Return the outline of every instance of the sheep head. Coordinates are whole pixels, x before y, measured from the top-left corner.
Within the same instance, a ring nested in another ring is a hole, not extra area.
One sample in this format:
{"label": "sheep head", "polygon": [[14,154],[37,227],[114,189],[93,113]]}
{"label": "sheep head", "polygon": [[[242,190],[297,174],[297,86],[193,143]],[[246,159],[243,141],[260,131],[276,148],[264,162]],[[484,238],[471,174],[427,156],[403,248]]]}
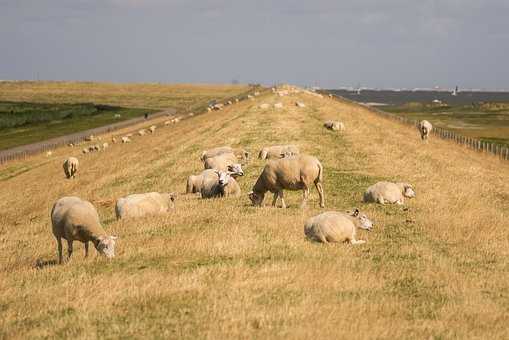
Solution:
{"label": "sheep head", "polygon": [[253,206],[261,206],[263,202],[264,198],[264,194],[256,193],[252,191],[248,194],[249,199],[250,199]]}
{"label": "sheep head", "polygon": [[108,258],[113,258],[115,255],[115,242],[118,238],[115,236],[101,236],[97,245],[96,244],[96,249],[97,249],[99,253],[107,257]]}
{"label": "sheep head", "polygon": [[366,230],[371,231],[373,227],[373,223],[365,214],[361,213],[359,209],[355,208],[353,212],[347,211],[348,214],[355,219],[356,219],[356,223],[357,227]]}

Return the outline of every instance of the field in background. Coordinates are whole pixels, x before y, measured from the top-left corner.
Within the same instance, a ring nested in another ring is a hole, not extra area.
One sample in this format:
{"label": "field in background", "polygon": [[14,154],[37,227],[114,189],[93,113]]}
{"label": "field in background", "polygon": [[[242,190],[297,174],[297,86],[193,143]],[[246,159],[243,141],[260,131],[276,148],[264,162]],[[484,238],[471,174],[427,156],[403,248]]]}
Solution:
{"label": "field in background", "polygon": [[412,119],[419,121],[425,119],[430,121],[433,125],[453,131],[465,136],[503,145],[509,145],[509,103],[476,103],[468,105],[461,105],[455,106],[417,103],[407,103],[407,104],[395,106],[384,106],[379,108],[385,111],[390,112]]}
{"label": "field in background", "polygon": [[503,145],[509,145],[509,92],[503,92],[463,91],[454,96],[449,92],[441,91],[401,91],[379,90],[363,90],[358,93],[354,91],[342,90],[327,90],[326,93],[331,93],[361,103],[372,105],[378,109],[419,121],[426,118],[434,125],[460,134],[464,136]]}
{"label": "field in background", "polygon": [[[166,85],[144,84],[123,84],[68,82],[21,82],[0,82],[0,150],[41,141],[141,116],[146,113],[151,113],[160,109],[175,108],[179,112],[203,111],[209,101],[245,95],[249,88],[245,86],[235,85]],[[120,119],[114,116],[120,114]]]}
{"label": "field in background", "polygon": [[[82,155],[75,148],[57,148],[51,157],[40,155],[0,166],[0,306],[0,338],[126,338],[133,337],[195,339],[199,338],[384,339],[509,338],[509,284],[507,212],[509,208],[509,163],[433,137],[423,145],[416,129],[381,117],[360,106],[303,94],[280,98],[266,93],[253,101],[245,101],[222,110],[195,116],[170,127],[159,127],[154,135],[134,136],[131,144],[114,144],[104,152]],[[265,163],[254,158],[245,168],[245,176],[239,180],[243,193],[241,198],[206,200],[183,193],[187,176],[201,171],[200,153],[205,149],[221,145],[242,146],[255,155],[263,145],[297,143],[303,152],[318,156],[324,167],[326,210],[345,210],[357,206],[376,222],[373,232],[359,232],[358,238],[368,240],[364,246],[314,244],[304,239],[303,221],[320,212],[315,187],[307,209],[299,209],[302,192],[284,192],[289,209],[250,207],[247,195]],[[56,247],[48,216],[54,200],[67,195],[76,195],[93,202],[108,233],[119,235],[117,257],[109,262],[97,256],[93,248],[89,259],[83,258],[83,246],[76,243],[72,261],[61,266],[55,265]],[[128,221],[115,221],[115,199],[134,192],[180,192],[175,211],[168,215]],[[362,191],[378,180],[405,181],[414,184],[418,196],[403,206],[384,206],[361,203]],[[79,157],[80,167],[76,180],[65,180],[61,162],[70,155]],[[339,119],[347,125],[343,134],[323,129],[324,119]],[[284,109],[274,110],[272,104],[283,101]],[[271,109],[259,110],[260,103],[271,103]],[[307,105],[304,109],[294,106],[297,99]]]}

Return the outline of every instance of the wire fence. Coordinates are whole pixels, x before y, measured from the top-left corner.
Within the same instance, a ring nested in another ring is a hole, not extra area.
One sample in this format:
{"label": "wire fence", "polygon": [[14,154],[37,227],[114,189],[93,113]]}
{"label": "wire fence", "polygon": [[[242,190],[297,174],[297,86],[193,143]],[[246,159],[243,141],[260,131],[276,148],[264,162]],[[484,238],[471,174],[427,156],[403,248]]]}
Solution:
{"label": "wire fence", "polygon": [[[509,160],[509,149],[507,146],[495,143],[484,141],[474,138],[464,136],[452,131],[439,127],[434,126],[431,132],[432,135],[445,140],[449,140],[457,144],[459,144],[469,149],[479,152],[491,154],[501,159]],[[330,95],[337,100],[359,105],[374,113],[392,120],[397,121],[405,125],[412,125],[418,128],[420,122],[412,119],[383,111],[365,104],[362,104],[337,95],[329,94]]]}

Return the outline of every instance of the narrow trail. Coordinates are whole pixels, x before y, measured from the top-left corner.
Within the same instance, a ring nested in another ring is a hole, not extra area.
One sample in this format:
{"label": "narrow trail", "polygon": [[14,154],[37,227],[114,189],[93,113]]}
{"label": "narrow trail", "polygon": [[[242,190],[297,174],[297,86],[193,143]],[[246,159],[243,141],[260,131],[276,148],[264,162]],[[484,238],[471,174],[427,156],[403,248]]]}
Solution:
{"label": "narrow trail", "polygon": [[[216,338],[226,333],[231,337],[266,338],[349,337],[353,338],[508,337],[509,271],[506,260],[509,250],[509,230],[506,223],[509,198],[509,165],[490,156],[474,153],[449,142],[435,139],[423,145],[416,130],[377,116],[362,107],[301,93],[279,98],[270,93],[208,114],[193,117],[170,127],[159,127],[155,134],[136,138],[128,145],[114,145],[105,152],[80,156],[80,169],[76,181],[64,180],[61,161],[79,150],[58,148],[53,159],[37,156],[27,161],[34,167],[0,183],[0,253],[7,255],[0,262],[0,270],[8,274],[0,278],[0,299],[10,308],[0,309],[0,327],[6,335],[30,336],[40,334],[34,324],[47,325],[43,334],[54,335],[57,329],[65,336],[135,336],[143,328],[147,337]],[[299,210],[301,192],[285,192],[288,209],[250,207],[247,195],[265,163],[255,157],[262,145],[296,143],[303,152],[318,156],[325,168],[326,210],[345,210],[358,206],[375,221],[375,231],[358,235],[369,243],[358,247],[340,244],[324,246],[304,240],[303,221],[320,212],[317,193],[313,188],[308,209]],[[95,203],[107,231],[120,236],[116,260],[106,263],[99,258],[84,259],[79,245],[70,264],[34,269],[35,263],[55,258],[55,243],[50,231],[49,211],[53,201],[64,195],[77,195]],[[242,146],[253,155],[240,182],[243,193],[240,199],[202,200],[193,195],[183,195],[187,176],[201,171],[200,155],[203,149],[221,145]],[[176,210],[167,216],[116,222],[112,206],[117,198],[132,192],[180,192]],[[414,184],[418,198],[407,201],[406,207],[362,204],[362,191],[378,180],[405,181]],[[344,121],[347,131],[340,133],[325,130],[321,122],[330,118]],[[305,108],[295,107],[296,99],[305,103]],[[273,109],[275,102],[283,102],[283,109]],[[259,109],[261,103],[271,104],[268,110]]]}

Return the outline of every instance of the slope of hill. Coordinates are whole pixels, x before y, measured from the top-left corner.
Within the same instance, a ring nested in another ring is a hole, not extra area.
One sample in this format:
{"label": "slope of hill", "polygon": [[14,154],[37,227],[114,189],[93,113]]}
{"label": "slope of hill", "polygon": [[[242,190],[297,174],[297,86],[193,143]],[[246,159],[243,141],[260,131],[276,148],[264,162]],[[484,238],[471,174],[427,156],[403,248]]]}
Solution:
{"label": "slope of hill", "polygon": [[[281,98],[268,94],[207,114],[193,117],[170,127],[160,127],[155,134],[137,138],[129,145],[113,145],[108,151],[83,156],[70,147],[56,150],[52,158],[39,156],[0,167],[0,271],[0,337],[119,337],[132,336],[176,338],[508,338],[509,298],[507,213],[509,206],[509,165],[490,156],[475,153],[437,138],[423,145],[417,131],[373,114],[362,107],[301,93]],[[200,151],[218,145],[244,146],[255,156],[262,146],[289,142],[299,145],[304,152],[318,156],[325,168],[326,210],[345,210],[357,206],[376,222],[372,233],[360,232],[359,238],[369,241],[363,246],[314,244],[304,239],[303,222],[319,212],[317,195],[314,189],[307,209],[299,210],[301,192],[285,192],[289,209],[250,207],[247,195],[265,162],[253,159],[245,169],[246,175],[239,180],[244,194],[238,199],[202,200],[192,195],[179,195],[176,210],[168,216],[116,222],[113,205],[117,198],[134,192],[171,191],[184,192],[186,176],[201,171]],[[76,195],[94,202],[107,232],[120,236],[116,258],[109,262],[95,255],[83,258],[83,246],[76,244],[72,260],[63,266],[51,265],[56,258],[56,244],[51,232],[49,212],[54,201],[64,195]],[[374,182],[386,179],[414,183],[418,198],[407,201],[407,207],[361,204],[362,191]],[[61,165],[65,157],[77,154],[81,162],[77,180],[65,180]],[[323,129],[322,120],[334,117],[345,122],[347,129],[342,135]],[[258,104],[284,102],[284,109],[259,110]],[[306,102],[306,108],[294,107],[295,100]]]}

